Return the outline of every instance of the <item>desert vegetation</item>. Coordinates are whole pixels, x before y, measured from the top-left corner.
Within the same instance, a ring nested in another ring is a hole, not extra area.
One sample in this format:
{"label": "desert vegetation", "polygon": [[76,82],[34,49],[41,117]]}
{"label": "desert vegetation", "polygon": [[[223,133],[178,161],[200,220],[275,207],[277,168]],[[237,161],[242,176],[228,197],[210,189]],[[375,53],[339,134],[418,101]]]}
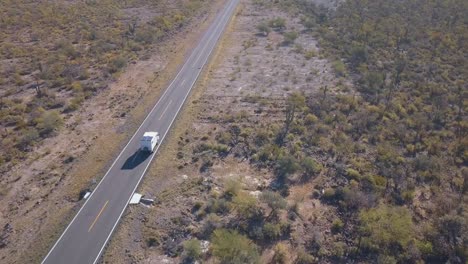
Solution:
{"label": "desert vegetation", "polygon": [[[465,1],[373,1],[353,0],[345,1],[336,10],[317,6],[310,1],[257,1],[243,11],[246,17],[258,17],[250,35],[245,37],[239,56],[234,56],[228,65],[234,70],[225,77],[228,84],[215,82],[217,89],[225,89],[219,94],[210,91],[198,103],[202,109],[196,129],[190,129],[178,139],[178,169],[183,173],[191,172],[195,166],[199,169],[197,181],[202,187],[194,192],[203,199],[185,197],[184,201],[192,205],[191,215],[183,217],[194,226],[185,236],[211,242],[210,250],[200,255],[191,253],[193,249],[178,248],[180,253],[206,259],[213,258],[223,263],[326,263],[349,262],[376,263],[465,263],[468,257],[467,202],[468,176],[467,166],[466,66],[466,22],[463,15],[468,11]],[[298,71],[324,58],[328,61],[334,78],[332,82],[313,82],[327,73],[328,69],[312,69],[303,86]],[[287,50],[291,61],[302,55],[302,64],[281,66],[282,70],[273,70],[285,59],[279,54]],[[233,167],[249,167],[237,180],[221,174],[241,169],[226,168],[231,162]],[[319,50],[306,46],[305,37],[317,38]],[[214,99],[221,101],[223,106],[218,113],[210,112]],[[259,48],[268,51],[267,63],[258,57]],[[275,89],[284,79],[283,96]],[[192,135],[194,131],[203,132],[202,136]],[[226,103],[237,109],[224,109]],[[269,18],[261,17],[262,12],[269,13]]]}
{"label": "desert vegetation", "polygon": [[42,139],[53,136],[60,128],[69,115],[80,108],[83,102],[107,87],[130,62],[147,57],[163,39],[185,25],[202,5],[203,1],[114,1],[110,1],[80,1],[76,2],[56,1],[0,1],[0,170],[5,171],[28,155]]}

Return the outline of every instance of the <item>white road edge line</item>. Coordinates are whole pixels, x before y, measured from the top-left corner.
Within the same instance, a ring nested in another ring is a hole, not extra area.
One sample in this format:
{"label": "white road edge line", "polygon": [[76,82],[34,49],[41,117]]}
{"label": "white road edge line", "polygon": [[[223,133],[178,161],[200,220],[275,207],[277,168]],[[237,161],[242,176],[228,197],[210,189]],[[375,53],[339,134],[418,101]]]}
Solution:
{"label": "white road edge line", "polygon": [[[104,248],[106,245],[118,223],[119,223],[123,214],[124,213],[133,194],[138,187],[152,160],[154,156],[157,152],[169,130],[185,102],[192,89],[194,84],[198,78],[202,70],[200,69],[195,79],[192,83],[192,85],[190,88],[178,110],[161,140],[153,154],[152,154],[150,162],[148,163],[139,180],[137,184],[131,194],[129,198],[118,219],[111,230],[111,231],[106,239],[93,264],[96,264],[100,257]],[[205,60],[205,63],[211,55],[211,53],[216,45],[214,45],[211,49],[209,54]],[[235,2],[237,6],[238,0],[234,0],[229,4],[231,5]],[[228,23],[232,18],[232,17],[226,21],[228,22],[224,23],[226,26]],[[228,10],[232,9],[232,7],[229,7],[225,9]],[[220,34],[217,39],[219,39],[222,34]],[[232,12],[227,12],[230,13]]]}

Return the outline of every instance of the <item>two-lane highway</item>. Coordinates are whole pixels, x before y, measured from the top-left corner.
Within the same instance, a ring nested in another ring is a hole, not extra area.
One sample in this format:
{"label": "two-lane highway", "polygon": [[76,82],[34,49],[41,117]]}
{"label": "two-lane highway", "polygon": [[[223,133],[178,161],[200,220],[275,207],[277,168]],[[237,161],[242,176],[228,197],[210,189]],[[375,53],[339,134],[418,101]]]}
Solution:
{"label": "two-lane highway", "polygon": [[140,139],[146,131],[156,131],[160,133],[162,142],[183,105],[199,75],[210,56],[232,15],[237,5],[239,0],[228,0],[224,8],[218,14],[179,72],[133,136],[116,159],[90,196],[46,256],[42,262],[44,264],[52,263],[57,264],[77,264],[96,263],[119,221],[127,206],[131,197],[138,186],[160,145],[158,145],[156,151],[150,155],[138,151]]}

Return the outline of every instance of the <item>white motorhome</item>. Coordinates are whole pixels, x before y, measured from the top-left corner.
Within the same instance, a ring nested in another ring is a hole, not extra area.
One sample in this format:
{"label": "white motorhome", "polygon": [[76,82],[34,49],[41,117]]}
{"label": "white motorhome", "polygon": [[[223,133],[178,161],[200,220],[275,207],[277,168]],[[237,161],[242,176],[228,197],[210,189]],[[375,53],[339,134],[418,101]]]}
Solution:
{"label": "white motorhome", "polygon": [[140,150],[144,151],[153,152],[159,140],[159,137],[158,132],[145,132],[141,140],[140,141]]}

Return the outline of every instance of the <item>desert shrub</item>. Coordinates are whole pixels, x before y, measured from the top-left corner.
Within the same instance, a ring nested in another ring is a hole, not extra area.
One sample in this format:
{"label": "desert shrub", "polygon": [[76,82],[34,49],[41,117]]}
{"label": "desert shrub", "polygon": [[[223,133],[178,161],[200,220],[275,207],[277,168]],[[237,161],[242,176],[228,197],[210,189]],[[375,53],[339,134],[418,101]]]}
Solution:
{"label": "desert shrub", "polygon": [[257,30],[262,34],[266,36],[268,36],[268,35],[271,31],[271,29],[267,23],[263,21],[264,22],[259,23],[257,26]]}
{"label": "desert shrub", "polygon": [[271,215],[272,215],[276,214],[278,210],[285,209],[287,205],[286,201],[279,193],[270,191],[263,191],[260,197],[260,200],[268,205],[271,209],[272,210]]}
{"label": "desert shrub", "polygon": [[316,175],[320,173],[322,169],[323,168],[321,164],[319,163],[314,159],[310,157],[305,157],[301,162],[301,168],[303,172],[303,176],[304,180],[307,180]]}
{"label": "desert shrub", "polygon": [[293,156],[289,155],[287,155],[280,158],[277,163],[276,170],[276,175],[278,179],[280,182],[284,182],[285,179],[286,181],[287,176],[294,174],[299,168],[299,166],[296,160]]}
{"label": "desert shrub", "polygon": [[18,148],[24,151],[30,149],[36,142],[39,138],[40,136],[38,131],[34,128],[30,128],[24,133],[20,140],[18,144]]}
{"label": "desert shrub", "polygon": [[301,23],[307,30],[311,30],[312,29],[317,25],[316,21],[314,17],[306,16],[308,17],[302,17],[301,19]]}
{"label": "desert shrub", "polygon": [[311,113],[310,113],[306,115],[304,119],[304,123],[307,125],[312,125],[318,122],[319,120],[317,116]]}
{"label": "desert shrub", "polygon": [[312,264],[317,263],[317,258],[308,253],[303,249],[299,249],[297,253],[297,257],[294,263],[297,264]]}
{"label": "desert shrub", "polygon": [[333,247],[331,251],[331,255],[337,260],[341,260],[344,256],[346,251],[346,244],[342,242],[335,242],[334,244],[333,242]]}
{"label": "desert shrub", "polygon": [[150,229],[143,233],[146,241],[146,245],[149,247],[154,247],[159,245],[160,243],[160,235],[157,231],[153,229]]}
{"label": "desert shrub", "polygon": [[141,27],[143,28],[139,28],[136,33],[135,40],[136,41],[143,44],[149,44],[153,43],[156,39],[156,35],[154,31],[147,27]]}
{"label": "desert shrub", "polygon": [[356,170],[352,168],[348,168],[347,170],[346,168],[346,175],[349,179],[360,180],[361,178],[361,174]]}
{"label": "desert shrub", "polygon": [[290,32],[285,32],[283,35],[284,39],[283,42],[285,45],[289,45],[293,43],[298,38],[299,34],[295,31],[288,31]]}
{"label": "desert shrub", "polygon": [[127,61],[124,57],[120,56],[117,57],[112,59],[109,64],[109,72],[111,73],[115,73],[119,71],[126,66],[127,62]]}
{"label": "desert shrub", "polygon": [[343,221],[340,219],[336,219],[335,221],[334,219],[331,229],[333,233],[337,233],[341,231],[343,229],[344,225]]}
{"label": "desert shrub", "polygon": [[254,142],[256,146],[260,147],[264,145],[269,142],[269,135],[268,131],[262,130],[261,130],[256,133],[254,138]]}
{"label": "desert shrub", "polygon": [[466,261],[468,258],[468,254],[466,250],[466,241],[468,241],[468,236],[467,219],[462,214],[450,213],[439,218],[436,222],[436,228],[431,235],[431,241],[434,246],[433,250],[429,241],[424,244],[420,243],[419,248],[423,249],[426,253],[426,257],[430,257],[433,256],[438,258],[440,262],[452,262],[456,263],[460,261]]}
{"label": "desert shrub", "polygon": [[372,71],[365,74],[361,81],[362,83],[359,90],[364,93],[370,95],[374,96],[378,94],[382,93],[384,82],[385,77],[383,73],[374,71]]}
{"label": "desert shrub", "polygon": [[211,238],[212,246],[212,253],[221,263],[232,264],[240,264],[259,263],[259,256],[258,252],[257,247],[251,240],[244,236],[232,230],[223,229],[219,229],[214,231]]}
{"label": "desert shrub", "polygon": [[231,198],[237,196],[241,190],[241,183],[239,179],[236,179],[230,178],[226,180],[225,184],[225,188],[224,195],[229,198]]}
{"label": "desert shrub", "polygon": [[286,26],[286,22],[284,18],[276,17],[278,18],[271,19],[268,23],[268,25],[272,28],[276,30],[283,30]]}
{"label": "desert shrub", "polygon": [[188,260],[189,261],[194,261],[200,259],[202,252],[200,241],[196,239],[192,239],[184,242],[183,245],[184,249],[183,254],[184,259]]}
{"label": "desert shrub", "polygon": [[345,76],[346,76],[346,67],[344,63],[341,60],[337,60],[332,63],[332,66],[335,72],[336,76],[340,77]]}
{"label": "desert shrub", "polygon": [[240,218],[245,219],[249,219],[260,215],[261,212],[259,207],[257,205],[257,199],[251,195],[247,193],[238,193],[234,198],[232,201],[231,205],[233,209],[237,212]]}
{"label": "desert shrub", "polygon": [[40,117],[36,119],[36,127],[41,135],[43,136],[47,136],[48,135],[63,124],[63,122],[62,118],[58,112],[54,110],[50,111],[47,111],[43,113]]}
{"label": "desert shrub", "polygon": [[212,159],[208,158],[205,158],[202,163],[199,170],[202,173],[207,172],[213,165],[214,164]]}
{"label": "desert shrub", "polygon": [[290,258],[290,255],[289,255],[287,246],[283,243],[279,243],[275,246],[274,250],[275,252],[272,261],[275,264],[286,264]]}
{"label": "desert shrub", "polygon": [[221,198],[222,199],[211,198],[207,203],[205,209],[206,212],[209,213],[225,214],[225,213],[229,212],[229,204],[225,199]]}
{"label": "desert shrub", "polygon": [[359,65],[366,62],[369,56],[368,50],[365,46],[361,45],[355,45],[350,49],[349,54],[350,58],[350,62],[355,65]]}
{"label": "desert shrub", "polygon": [[221,227],[222,221],[221,223],[221,218],[217,215],[213,213],[209,213],[211,214],[208,214],[203,225],[201,229],[201,234],[203,238],[207,238],[210,237],[214,230],[215,230]]}
{"label": "desert shrub", "polygon": [[362,211],[359,216],[361,224],[360,225],[360,230],[364,237],[366,247],[373,247],[374,250],[383,251],[393,251],[394,254],[398,255],[398,252],[405,247],[415,237],[414,226],[409,210],[403,207],[392,206],[381,204],[378,207]]}
{"label": "desert shrub", "polygon": [[305,50],[304,55],[305,59],[310,60],[312,58],[317,56],[317,51],[315,49],[311,49],[306,51]]}

